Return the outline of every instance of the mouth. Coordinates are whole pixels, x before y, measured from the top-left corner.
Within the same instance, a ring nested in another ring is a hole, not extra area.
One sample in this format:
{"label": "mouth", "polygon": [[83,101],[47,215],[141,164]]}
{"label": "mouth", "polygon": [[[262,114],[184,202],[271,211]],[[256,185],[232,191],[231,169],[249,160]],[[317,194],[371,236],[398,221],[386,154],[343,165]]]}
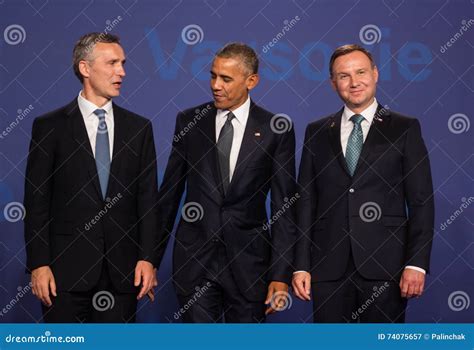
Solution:
{"label": "mouth", "polygon": [[213,96],[215,100],[221,100],[225,98],[223,95],[219,95],[215,94]]}
{"label": "mouth", "polygon": [[115,82],[111,84],[113,85],[113,86],[117,88],[120,88],[122,83],[120,82]]}

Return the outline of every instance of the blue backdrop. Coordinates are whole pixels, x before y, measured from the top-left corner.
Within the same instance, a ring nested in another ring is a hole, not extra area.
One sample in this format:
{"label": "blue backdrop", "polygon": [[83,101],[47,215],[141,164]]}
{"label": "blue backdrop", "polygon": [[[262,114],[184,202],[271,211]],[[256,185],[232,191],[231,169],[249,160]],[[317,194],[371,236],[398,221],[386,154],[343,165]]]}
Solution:
{"label": "blue backdrop", "polygon": [[[432,272],[427,279],[425,296],[409,302],[407,322],[474,322],[474,305],[470,305],[474,294],[474,220],[472,114],[468,101],[472,103],[474,84],[474,1],[372,1],[256,0],[152,1],[136,0],[94,1],[0,0],[0,322],[36,322],[40,317],[40,304],[31,293],[28,276],[24,273],[25,258],[21,202],[23,198],[24,175],[32,122],[35,117],[66,104],[78,95],[80,85],[71,68],[71,55],[74,42],[87,31],[110,32],[120,36],[127,55],[127,76],[117,104],[152,119],[154,128],[161,180],[169,152],[176,113],[181,109],[196,105],[211,99],[208,80],[210,63],[214,52],[228,41],[243,41],[254,47],[261,59],[261,83],[252,93],[253,100],[274,112],[288,114],[293,121],[297,136],[297,155],[299,160],[305,126],[309,123],[339,109],[341,102],[328,83],[328,62],[332,50],[344,43],[361,43],[373,53],[381,74],[377,94],[379,102],[393,109],[419,118],[431,160],[435,188],[436,222],[432,256]],[[169,248],[159,272],[160,283],[155,304],[141,303],[138,320],[148,322],[175,322],[174,315],[178,308],[171,281],[171,252]],[[267,318],[269,322],[307,322],[312,305],[293,299],[290,309]]]}

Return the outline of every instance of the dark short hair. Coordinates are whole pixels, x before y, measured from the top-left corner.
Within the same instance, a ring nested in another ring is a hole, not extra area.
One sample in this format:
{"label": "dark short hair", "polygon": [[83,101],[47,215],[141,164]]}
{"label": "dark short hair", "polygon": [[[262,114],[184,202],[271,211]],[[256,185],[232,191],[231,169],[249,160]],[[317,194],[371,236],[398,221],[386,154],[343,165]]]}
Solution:
{"label": "dark short hair", "polygon": [[120,40],[118,36],[108,33],[102,33],[94,32],[83,35],[76,43],[73,50],[73,68],[75,74],[82,83],[83,81],[83,77],[79,70],[79,62],[83,60],[89,60],[92,52],[94,48],[97,43],[116,43],[120,45]]}
{"label": "dark short hair", "polygon": [[338,47],[335,51],[334,51],[330,59],[329,68],[330,77],[332,78],[333,76],[333,71],[332,71],[334,63],[337,58],[341,56],[346,55],[355,51],[359,51],[365,54],[369,59],[371,63],[373,69],[374,66],[375,68],[375,62],[370,52],[363,47],[359,45],[355,44],[349,44]]}
{"label": "dark short hair", "polygon": [[216,53],[215,57],[229,58],[233,58],[238,57],[242,62],[250,74],[258,74],[259,62],[256,52],[249,46],[243,43],[236,42],[232,42],[227,44]]}

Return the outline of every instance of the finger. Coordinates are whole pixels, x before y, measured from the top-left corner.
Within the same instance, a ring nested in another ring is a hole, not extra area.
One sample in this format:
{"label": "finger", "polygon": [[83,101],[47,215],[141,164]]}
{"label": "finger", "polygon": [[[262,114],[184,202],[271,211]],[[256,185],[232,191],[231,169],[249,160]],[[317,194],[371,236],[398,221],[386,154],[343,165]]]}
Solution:
{"label": "finger", "polygon": [[265,315],[273,314],[275,311],[272,307],[268,307],[265,312]]}
{"label": "finger", "polygon": [[412,298],[414,294],[414,289],[413,284],[410,284],[408,287],[407,294],[407,298]]}
{"label": "finger", "polygon": [[56,290],[56,286],[54,278],[51,278],[49,285],[50,287],[51,293],[55,298],[57,295]]}
{"label": "finger", "polygon": [[268,292],[267,293],[266,299],[264,303],[266,304],[270,304],[272,299],[273,293],[273,288],[269,288]]}
{"label": "finger", "polygon": [[401,292],[401,296],[404,298],[408,297],[407,296],[408,286],[404,281],[403,284],[402,282],[400,286]]}
{"label": "finger", "polygon": [[151,301],[152,302],[154,302],[155,299],[153,289],[151,289],[147,294],[147,295]]}
{"label": "finger", "polygon": [[49,289],[49,285],[47,284],[43,284],[42,287],[42,298],[45,304],[45,305],[50,306],[52,305],[50,297]]}
{"label": "finger", "polygon": [[135,271],[134,286],[137,287],[140,285],[141,279],[142,275],[141,277],[141,269],[137,268],[136,267]]}

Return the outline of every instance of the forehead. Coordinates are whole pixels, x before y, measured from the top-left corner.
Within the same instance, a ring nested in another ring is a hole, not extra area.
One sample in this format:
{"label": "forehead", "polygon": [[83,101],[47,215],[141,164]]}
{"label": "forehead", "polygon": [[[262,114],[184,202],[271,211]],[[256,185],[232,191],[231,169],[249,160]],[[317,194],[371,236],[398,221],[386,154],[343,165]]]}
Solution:
{"label": "forehead", "polygon": [[216,57],[213,62],[211,71],[216,74],[223,74],[227,75],[244,73],[244,68],[243,63],[239,57],[232,57],[228,58],[220,57]]}
{"label": "forehead", "polygon": [[104,56],[105,57],[117,57],[124,58],[125,54],[122,48],[119,44],[115,43],[98,43],[94,45],[94,48],[92,54],[93,56],[98,57]]}
{"label": "forehead", "polygon": [[366,68],[371,66],[370,60],[367,55],[360,51],[355,51],[348,54],[340,56],[335,60],[333,66],[333,70],[336,71],[344,69],[355,68],[362,68],[362,67]]}

